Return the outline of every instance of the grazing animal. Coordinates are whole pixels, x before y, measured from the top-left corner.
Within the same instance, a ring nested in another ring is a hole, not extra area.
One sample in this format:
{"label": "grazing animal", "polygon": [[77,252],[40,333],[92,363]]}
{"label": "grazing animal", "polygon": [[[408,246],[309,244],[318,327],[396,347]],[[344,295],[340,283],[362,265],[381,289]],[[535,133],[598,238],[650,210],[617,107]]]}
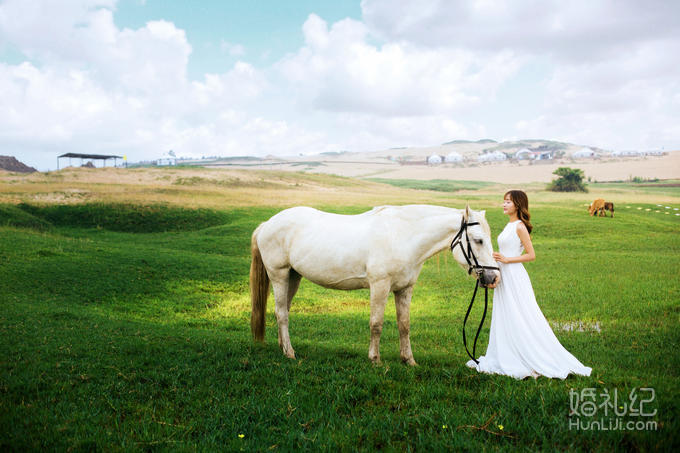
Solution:
{"label": "grazing animal", "polygon": [[[481,266],[495,266],[489,228],[484,212],[426,205],[382,206],[358,215],[342,215],[324,212],[308,207],[295,207],[281,211],[255,229],[251,242],[252,259],[250,273],[251,303],[251,330],[255,341],[264,341],[266,308],[270,282],[274,293],[279,345],[286,357],[295,358],[289,335],[289,312],[292,300],[303,277],[326,288],[349,290],[363,288],[370,288],[370,342],[368,356],[375,364],[380,362],[379,345],[383,324],[385,306],[390,292],[394,292],[400,342],[400,353],[402,361],[410,365],[416,365],[410,343],[410,306],[413,287],[426,260],[449,247],[464,221],[480,223],[467,226],[467,238]],[[486,269],[476,275],[482,285],[488,285],[500,280],[500,271]],[[468,263],[458,246],[452,253],[455,259],[467,269]]]}
{"label": "grazing animal", "polygon": [[610,211],[612,219],[614,216],[614,203],[612,202],[605,202],[604,207],[602,211],[602,212],[606,217],[606,212],[604,211]]}
{"label": "grazing animal", "polygon": [[596,212],[599,216],[600,215],[600,211],[604,209],[605,200],[601,198],[597,198],[599,199],[595,199],[590,205],[589,208],[589,212],[590,216],[593,216]]}

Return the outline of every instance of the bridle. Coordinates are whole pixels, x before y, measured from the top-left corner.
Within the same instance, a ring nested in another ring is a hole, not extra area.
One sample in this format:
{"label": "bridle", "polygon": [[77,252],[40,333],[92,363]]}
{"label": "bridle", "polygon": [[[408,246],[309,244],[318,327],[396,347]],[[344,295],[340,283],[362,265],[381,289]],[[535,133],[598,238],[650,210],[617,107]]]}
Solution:
{"label": "bridle", "polygon": [[[480,265],[475,255],[471,245],[469,235],[467,231],[467,226],[479,225],[479,222],[468,222],[464,217],[461,221],[461,225],[459,230],[452,240],[450,248],[453,253],[456,246],[460,246],[461,251],[468,264],[468,274],[471,274],[473,270],[477,275],[475,289],[464,319],[463,328],[463,342],[467,353],[474,362],[478,364],[480,362],[474,357],[476,354],[476,346],[477,340],[485,319],[488,305],[488,287],[484,285],[485,291],[485,304],[482,318],[476,333],[473,345],[473,352],[471,355],[467,346],[465,328],[468,317],[475,300],[477,291],[480,285],[480,279],[484,270],[501,270],[496,266],[486,266]],[[464,233],[467,245],[467,251],[463,243],[463,235]]]}
{"label": "bridle", "polygon": [[[459,230],[453,239],[450,246],[452,253],[456,246],[459,246],[468,264],[468,275],[474,270],[479,276],[485,269],[499,270],[499,267],[495,266],[484,266],[479,264],[471,245],[469,235],[466,230],[468,226],[480,225],[480,222],[468,222],[464,219],[461,219],[461,225]],[[463,243],[463,234],[464,232],[467,244],[467,251]]]}

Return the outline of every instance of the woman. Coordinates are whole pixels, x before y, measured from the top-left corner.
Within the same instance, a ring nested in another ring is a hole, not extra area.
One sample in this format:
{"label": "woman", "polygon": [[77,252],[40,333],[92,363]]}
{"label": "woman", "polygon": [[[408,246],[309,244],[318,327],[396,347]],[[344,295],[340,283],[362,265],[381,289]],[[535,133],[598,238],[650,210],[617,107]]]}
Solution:
{"label": "woman", "polygon": [[530,376],[536,378],[541,375],[548,377],[564,379],[571,373],[589,376],[592,369],[583,365],[560,344],[537,304],[528,274],[521,263],[535,260],[535,254],[530,235],[532,228],[528,206],[527,194],[519,190],[511,190],[505,194],[503,202],[503,212],[509,216],[509,222],[498,237],[499,252],[493,253],[494,258],[500,264],[501,280],[494,292],[490,336],[486,355],[479,358],[478,365],[473,360],[467,361],[468,366],[481,372],[506,375],[521,379]]}

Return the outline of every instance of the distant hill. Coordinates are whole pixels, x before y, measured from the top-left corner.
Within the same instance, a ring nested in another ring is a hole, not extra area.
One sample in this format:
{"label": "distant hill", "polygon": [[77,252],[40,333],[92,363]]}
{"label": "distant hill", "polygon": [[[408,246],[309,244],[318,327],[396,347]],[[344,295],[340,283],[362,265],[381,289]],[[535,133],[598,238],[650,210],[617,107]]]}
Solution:
{"label": "distant hill", "polygon": [[472,159],[481,154],[498,151],[509,155],[526,148],[532,151],[551,151],[556,158],[567,157],[585,147],[606,155],[607,151],[593,146],[581,145],[551,140],[537,139],[522,139],[499,142],[491,139],[475,140],[455,140],[439,145],[426,147],[394,148],[387,150],[364,154],[368,156],[372,154],[376,156],[389,154],[392,159],[403,161],[418,161],[434,154],[442,156],[455,152],[468,159]]}
{"label": "distant hill", "polygon": [[11,156],[0,156],[0,169],[5,170],[11,172],[28,173],[32,173],[38,171],[34,168],[30,167],[19,161],[15,157]]}
{"label": "distant hill", "polygon": [[464,140],[455,140],[448,142],[442,144],[442,146],[446,145],[461,144],[471,144],[469,143],[485,144],[498,143],[497,141],[490,139],[481,139],[476,141]]}
{"label": "distant hill", "polygon": [[492,139],[468,140],[457,139],[439,145],[408,147],[394,147],[387,149],[368,151],[328,151],[315,154],[280,156],[274,156],[270,155],[265,157],[243,156],[222,157],[209,159],[182,161],[187,165],[228,166],[258,167],[275,169],[287,165],[305,165],[316,168],[320,163],[329,164],[334,163],[352,165],[358,169],[357,165],[370,164],[380,164],[412,162],[423,162],[431,155],[447,156],[452,153],[457,153],[468,161],[475,161],[478,155],[496,151],[500,151],[509,157],[522,149],[527,149],[531,151],[551,152],[553,157],[557,159],[571,156],[571,154],[584,148],[588,148],[598,153],[607,154],[606,150],[595,147],[551,140],[535,139],[524,139],[498,142]]}
{"label": "distant hill", "polygon": [[569,143],[548,140],[528,139],[512,141],[499,143],[494,147],[488,148],[489,151],[520,148],[554,150],[562,150],[571,148],[577,146]]}

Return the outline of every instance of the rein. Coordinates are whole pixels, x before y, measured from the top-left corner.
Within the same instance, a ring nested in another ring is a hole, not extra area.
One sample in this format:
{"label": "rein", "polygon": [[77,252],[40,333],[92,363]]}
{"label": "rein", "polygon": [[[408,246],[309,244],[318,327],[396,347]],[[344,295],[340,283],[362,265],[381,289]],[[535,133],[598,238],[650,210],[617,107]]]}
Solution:
{"label": "rein", "polygon": [[[479,222],[468,222],[462,218],[460,229],[453,239],[450,247],[452,253],[456,246],[459,246],[468,264],[468,275],[474,270],[477,275],[475,288],[468,308],[464,319],[463,328],[463,342],[467,353],[474,362],[478,365],[479,361],[474,357],[476,354],[476,346],[477,340],[484,322],[487,311],[488,303],[488,287],[484,286],[485,292],[485,302],[483,315],[475,336],[473,346],[473,351],[471,355],[467,345],[465,329],[466,323],[476,297],[477,291],[480,285],[480,279],[485,269],[500,270],[498,266],[484,266],[480,265],[473,251],[467,231],[467,226],[479,225]],[[463,234],[464,232],[467,244],[467,251],[463,243]]]}

